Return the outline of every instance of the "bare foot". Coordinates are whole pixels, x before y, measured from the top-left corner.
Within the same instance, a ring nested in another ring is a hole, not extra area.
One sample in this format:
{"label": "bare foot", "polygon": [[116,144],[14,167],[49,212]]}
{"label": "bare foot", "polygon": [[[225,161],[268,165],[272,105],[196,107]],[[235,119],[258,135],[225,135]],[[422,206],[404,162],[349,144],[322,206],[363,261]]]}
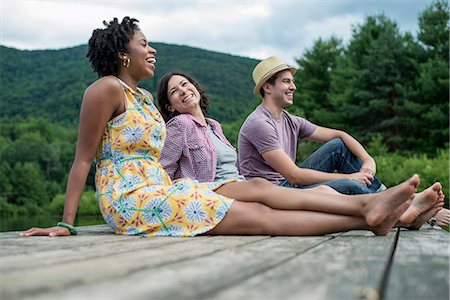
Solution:
{"label": "bare foot", "polygon": [[411,205],[400,218],[400,222],[406,224],[410,224],[423,213],[434,207],[438,200],[442,192],[442,188],[441,183],[437,182],[431,186],[421,192],[416,194]]}
{"label": "bare foot", "polygon": [[446,208],[442,208],[441,210],[437,212],[436,216],[435,216],[437,220],[437,225],[442,226],[448,226],[450,222],[450,210]]}
{"label": "bare foot", "polygon": [[444,204],[443,200],[440,202],[436,203],[433,207],[419,215],[410,225],[405,226],[406,228],[411,229],[417,230],[431,218],[435,216],[442,208]]}
{"label": "bare foot", "polygon": [[412,198],[420,182],[418,175],[415,174],[410,178],[402,183],[383,192],[369,195],[372,199],[365,206],[363,214],[368,225],[373,227],[378,225],[384,221],[396,209]]}
{"label": "bare foot", "polygon": [[397,222],[399,218],[407,209],[411,204],[412,200],[408,200],[405,202],[396,209],[384,220],[378,225],[370,228],[371,231],[376,235],[381,235],[386,236],[389,232]]}

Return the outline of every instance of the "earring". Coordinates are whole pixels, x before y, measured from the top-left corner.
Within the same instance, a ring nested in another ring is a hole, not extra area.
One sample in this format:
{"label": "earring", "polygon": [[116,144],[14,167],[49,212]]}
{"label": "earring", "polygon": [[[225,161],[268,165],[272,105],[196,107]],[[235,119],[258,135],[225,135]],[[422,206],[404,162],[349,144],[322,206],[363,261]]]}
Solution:
{"label": "earring", "polygon": [[122,60],[122,65],[126,68],[128,68],[130,64],[130,61],[132,61],[128,58],[126,58]]}

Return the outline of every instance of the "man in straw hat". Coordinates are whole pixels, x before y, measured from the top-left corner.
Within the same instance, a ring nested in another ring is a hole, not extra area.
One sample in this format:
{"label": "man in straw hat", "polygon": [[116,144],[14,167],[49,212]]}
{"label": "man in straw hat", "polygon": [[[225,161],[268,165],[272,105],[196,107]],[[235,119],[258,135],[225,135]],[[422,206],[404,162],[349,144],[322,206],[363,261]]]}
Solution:
{"label": "man in straw hat", "polygon": [[[256,177],[263,177],[278,185],[300,188],[308,188],[323,184],[327,185],[342,193],[351,194],[372,193],[387,189],[376,177],[376,165],[374,160],[359,142],[344,131],[318,126],[305,119],[290,114],[283,109],[292,105],[296,88],[294,81],[295,68],[289,66],[276,56],[271,56],[258,63],[253,71],[253,78],[255,85],[253,92],[262,96],[262,102],[247,118],[239,132],[238,147],[240,172],[248,179]],[[324,144],[299,166],[295,165],[297,144],[299,138],[316,141]]]}

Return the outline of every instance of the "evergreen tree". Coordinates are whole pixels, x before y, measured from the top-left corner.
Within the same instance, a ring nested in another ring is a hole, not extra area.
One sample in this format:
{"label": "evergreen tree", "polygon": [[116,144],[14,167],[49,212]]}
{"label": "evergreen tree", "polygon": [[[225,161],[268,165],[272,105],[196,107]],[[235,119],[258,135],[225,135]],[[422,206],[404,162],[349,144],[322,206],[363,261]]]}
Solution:
{"label": "evergreen tree", "polygon": [[415,143],[414,146],[423,152],[427,152],[431,154],[436,154],[436,147],[442,148],[448,143],[449,131],[449,106],[448,102],[449,98],[449,30],[448,26],[449,18],[449,7],[447,1],[435,1],[419,16],[419,29],[418,38],[420,47],[416,59],[419,63],[418,72],[416,79],[417,96],[413,99],[413,103],[409,103],[409,112],[414,115],[416,120],[414,128]]}
{"label": "evergreen tree", "polygon": [[295,80],[297,88],[294,104],[289,110],[293,113],[303,115],[308,119],[318,124],[329,127],[334,127],[340,118],[335,113],[334,103],[330,99],[329,95],[331,88],[331,74],[335,71],[338,61],[343,53],[342,41],[334,36],[327,40],[318,39],[311,50],[307,50],[303,57],[298,59],[299,69],[295,75]]}
{"label": "evergreen tree", "polygon": [[436,56],[448,60],[449,50],[449,29],[448,25],[449,19],[449,6],[448,1],[440,0],[433,2],[428,8],[423,11],[419,17],[419,29],[418,38],[425,50],[427,54],[432,54],[432,56]]}
{"label": "evergreen tree", "polygon": [[406,99],[410,98],[413,90],[411,86],[415,73],[415,67],[412,50],[413,39],[410,34],[400,34],[396,23],[383,15],[367,17],[364,23],[354,28],[352,39],[345,53],[345,58],[341,63],[339,72],[336,72],[332,82],[333,100],[340,112],[347,130],[364,142],[368,142],[377,134],[382,134],[387,145],[392,149],[400,149],[405,148],[404,135],[408,130],[405,120],[404,103]]}

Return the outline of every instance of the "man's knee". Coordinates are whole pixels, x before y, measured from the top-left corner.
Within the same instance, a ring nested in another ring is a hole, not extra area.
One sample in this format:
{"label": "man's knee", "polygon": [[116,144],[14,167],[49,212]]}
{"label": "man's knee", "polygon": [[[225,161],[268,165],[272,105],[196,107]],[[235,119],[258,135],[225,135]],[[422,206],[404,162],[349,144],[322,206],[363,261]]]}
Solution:
{"label": "man's knee", "polygon": [[347,147],[341,138],[334,138],[326,143],[325,145],[332,148],[337,150],[345,148],[347,148]]}

